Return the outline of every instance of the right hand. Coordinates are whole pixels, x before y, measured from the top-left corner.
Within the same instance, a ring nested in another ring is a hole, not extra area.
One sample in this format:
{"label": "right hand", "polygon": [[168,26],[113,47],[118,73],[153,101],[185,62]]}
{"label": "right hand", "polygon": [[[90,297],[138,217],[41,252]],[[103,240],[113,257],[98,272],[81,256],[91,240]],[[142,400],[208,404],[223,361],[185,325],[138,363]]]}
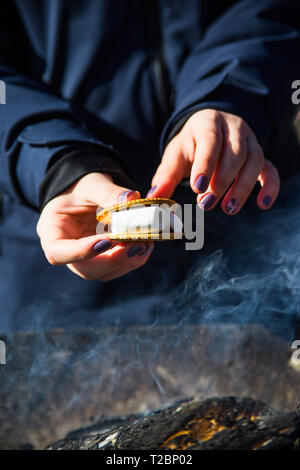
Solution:
{"label": "right hand", "polygon": [[98,206],[104,207],[122,200],[136,199],[140,197],[140,193],[115,185],[109,175],[98,173],[91,173],[83,177],[61,194],[48,202],[41,213],[37,226],[37,233],[40,239],[41,245],[47,259],[52,265],[66,265],[73,272],[84,279],[98,279],[102,281],[108,281],[124,275],[144,265],[149,258],[153,248],[153,242],[138,242],[122,243],[110,240],[107,235],[96,234],[96,210]]}
{"label": "right hand", "polygon": [[264,154],[255,134],[246,122],[240,117],[226,112],[210,109],[204,109],[194,113],[187,121],[178,134],[174,136],[167,146],[159,166],[152,181],[151,197],[170,197],[178,184],[184,178],[190,178],[191,189],[196,193],[199,206],[205,210],[211,210],[222,199],[221,209],[227,214],[236,215],[242,208],[256,184],[258,180],[261,188],[257,196],[257,204],[260,209],[265,210],[271,208],[278,195],[280,187],[280,180],[278,172],[272,162],[264,158]]}

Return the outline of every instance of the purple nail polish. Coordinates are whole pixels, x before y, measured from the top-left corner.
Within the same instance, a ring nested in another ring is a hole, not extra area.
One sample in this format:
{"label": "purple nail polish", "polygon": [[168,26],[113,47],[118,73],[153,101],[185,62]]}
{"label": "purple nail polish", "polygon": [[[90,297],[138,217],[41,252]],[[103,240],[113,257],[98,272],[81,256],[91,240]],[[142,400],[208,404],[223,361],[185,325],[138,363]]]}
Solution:
{"label": "purple nail polish", "polygon": [[135,246],[131,247],[128,251],[128,257],[132,258],[133,257],[138,254],[142,252],[140,251],[143,251],[143,247],[139,246]]}
{"label": "purple nail polish", "polygon": [[195,181],[195,188],[201,193],[205,192],[208,186],[208,180],[206,176],[204,175],[199,175]]}
{"label": "purple nail polish", "polygon": [[128,190],[123,192],[122,192],[119,197],[119,202],[121,202],[127,200],[128,195],[132,193],[134,193],[136,192],[132,190]]}
{"label": "purple nail polish", "polygon": [[233,197],[227,204],[225,208],[226,212],[230,214],[234,213],[238,207],[239,205],[239,203],[236,198],[235,200]]}
{"label": "purple nail polish", "polygon": [[156,185],[152,187],[148,192],[146,196],[147,197],[148,197],[156,190],[157,186],[158,185]]}
{"label": "purple nail polish", "polygon": [[268,207],[271,203],[271,198],[270,196],[266,196],[263,200],[263,203],[265,207]]}
{"label": "purple nail polish", "polygon": [[111,247],[112,243],[110,240],[105,239],[98,242],[93,246],[93,250],[97,253],[100,253],[105,251]]}
{"label": "purple nail polish", "polygon": [[150,248],[150,246],[151,245],[147,244],[146,243],[145,248],[143,252],[138,255],[141,256],[142,256],[146,254]]}
{"label": "purple nail polish", "polygon": [[199,205],[201,209],[207,210],[211,208],[215,202],[216,198],[214,194],[208,194],[200,201]]}

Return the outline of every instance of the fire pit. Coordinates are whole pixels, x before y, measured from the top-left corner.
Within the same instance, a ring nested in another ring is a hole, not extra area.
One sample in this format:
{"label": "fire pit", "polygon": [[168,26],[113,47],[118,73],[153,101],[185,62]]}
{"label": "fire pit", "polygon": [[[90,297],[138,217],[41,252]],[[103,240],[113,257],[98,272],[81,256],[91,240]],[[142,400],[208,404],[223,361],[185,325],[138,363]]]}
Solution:
{"label": "fire pit", "polygon": [[[262,436],[260,430],[263,423],[274,430],[272,438],[287,434],[283,429],[298,429],[296,410],[299,401],[300,373],[292,363],[290,344],[260,325],[246,325],[213,324],[209,325],[191,325],[87,329],[70,331],[64,330],[52,330],[44,333],[30,332],[17,334],[5,339],[7,347],[7,365],[1,366],[0,411],[0,449],[38,448],[42,449],[76,429],[95,426],[103,432],[116,426],[133,424],[137,419],[142,424],[144,417],[154,423],[158,416],[165,417],[176,411],[175,427],[157,425],[161,430],[158,440],[151,441],[150,445],[181,448],[185,446],[192,448],[205,445],[193,436],[210,436],[224,425],[227,437],[241,429],[253,430],[256,441],[246,438],[247,445],[261,445],[267,432]],[[292,413],[283,418],[268,411],[265,416],[266,407],[261,401],[266,403],[273,409]],[[196,401],[175,407],[173,402],[191,397]],[[203,424],[192,428],[201,414]],[[155,409],[165,410],[171,406],[170,410],[148,415]],[[218,396],[216,401],[196,402]],[[222,398],[227,396],[243,397],[234,399]],[[212,439],[206,439],[207,446]]]}

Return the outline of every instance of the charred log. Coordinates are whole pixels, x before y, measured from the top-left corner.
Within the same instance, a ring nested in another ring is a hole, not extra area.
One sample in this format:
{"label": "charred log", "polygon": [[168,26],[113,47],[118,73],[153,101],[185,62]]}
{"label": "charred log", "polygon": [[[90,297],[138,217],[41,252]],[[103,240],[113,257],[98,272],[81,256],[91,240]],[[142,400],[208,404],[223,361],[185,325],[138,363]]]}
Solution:
{"label": "charred log", "polygon": [[140,418],[132,416],[122,423],[104,422],[96,427],[80,430],[51,445],[48,449],[53,450],[71,449],[76,450],[201,450],[224,450],[299,449],[300,427],[300,415],[296,412],[275,412],[262,402],[247,398],[226,397],[208,399],[201,402],[193,401],[181,403],[153,413],[149,417]]}

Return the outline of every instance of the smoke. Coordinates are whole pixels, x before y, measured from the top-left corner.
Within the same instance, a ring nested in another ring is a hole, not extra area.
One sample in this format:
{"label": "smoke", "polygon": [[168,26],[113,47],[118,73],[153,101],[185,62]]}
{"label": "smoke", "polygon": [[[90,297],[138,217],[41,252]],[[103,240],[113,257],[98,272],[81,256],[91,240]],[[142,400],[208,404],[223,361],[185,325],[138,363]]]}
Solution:
{"label": "smoke", "polygon": [[[130,281],[120,289],[121,300],[106,308],[107,316],[116,319],[119,323],[159,325],[168,323],[177,325],[227,323],[243,325],[251,323],[262,324],[274,333],[291,340],[295,337],[300,311],[300,176],[298,175],[284,184],[278,200],[270,211],[261,211],[257,206],[254,194],[241,213],[234,217],[225,216],[220,209],[207,214],[205,220],[205,248],[197,252],[184,251],[182,243],[172,242],[166,247],[162,244],[156,247],[156,255],[144,271],[146,284],[140,293],[135,291],[132,283],[133,294],[126,303],[125,291],[130,285]],[[119,312],[126,312],[125,319]],[[158,279],[156,283],[152,283],[154,278]]]}
{"label": "smoke", "polygon": [[[276,333],[292,339],[299,315],[300,289],[300,196],[299,191],[300,175],[284,184],[279,200],[270,211],[262,211],[256,207],[254,195],[239,215],[229,217],[219,209],[205,214],[205,237],[204,248],[197,252],[184,250],[184,241],[176,241],[157,243],[150,261],[141,269],[110,283],[101,283],[97,281],[83,281],[61,267],[51,267],[52,283],[43,284],[42,276],[37,277],[33,286],[27,286],[29,300],[21,311],[17,312],[12,322],[14,331],[41,331],[57,328],[76,328],[114,326],[180,324],[199,323],[261,323]],[[74,294],[74,285],[78,287]]]}
{"label": "smoke", "polygon": [[[261,214],[254,208],[230,224],[219,226],[219,248],[199,257],[192,267],[186,280],[172,292],[171,299],[163,314],[167,314],[167,310],[176,311],[177,320],[186,323],[236,323],[240,324],[253,323],[261,323],[276,333],[292,338],[299,318],[300,286],[300,198],[294,199],[292,205],[286,197],[286,193],[295,195],[300,182],[298,177],[294,182],[289,183],[277,208],[270,212]],[[211,227],[207,226],[206,241],[210,235]],[[215,215],[206,224],[215,223]]]}
{"label": "smoke", "polygon": [[[205,215],[205,247],[197,252],[184,250],[184,241],[163,242],[157,244],[149,262],[141,269],[111,283],[91,282],[93,288],[86,297],[88,283],[78,279],[64,268],[50,267],[53,277],[53,283],[46,286],[42,277],[37,277],[31,291],[28,285],[28,304],[14,317],[13,330],[23,333],[7,336],[7,364],[1,367],[0,417],[7,424],[0,433],[0,448],[17,448],[29,442],[42,447],[72,430],[93,422],[101,417],[148,411],[167,404],[176,399],[196,395],[201,398],[213,395],[248,395],[265,401],[279,408],[292,409],[296,406],[299,381],[298,374],[287,367],[288,359],[287,343],[273,333],[291,341],[297,338],[295,331],[299,319],[300,285],[300,175],[285,183],[278,201],[272,210],[263,212],[256,207],[254,195],[240,215],[228,217],[218,209]],[[264,325],[271,334],[267,334],[257,324]]]}

